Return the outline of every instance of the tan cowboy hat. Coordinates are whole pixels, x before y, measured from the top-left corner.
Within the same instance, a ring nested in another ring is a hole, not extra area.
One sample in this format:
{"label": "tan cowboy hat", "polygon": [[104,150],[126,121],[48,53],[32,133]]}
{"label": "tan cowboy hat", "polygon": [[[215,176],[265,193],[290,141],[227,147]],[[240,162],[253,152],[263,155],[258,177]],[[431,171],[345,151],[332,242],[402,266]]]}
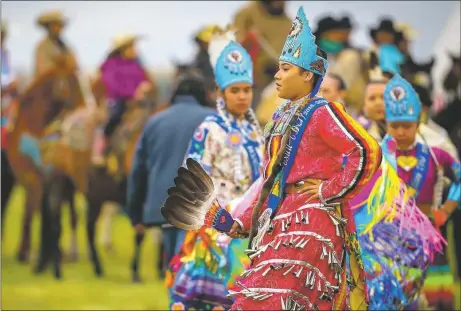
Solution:
{"label": "tan cowboy hat", "polygon": [[63,25],[65,25],[66,24],[68,20],[60,10],[52,10],[54,11],[49,11],[42,14],[37,18],[37,23],[42,26],[45,26],[50,23],[59,23]]}
{"label": "tan cowboy hat", "polygon": [[195,39],[198,40],[202,41],[205,43],[209,43],[210,40],[213,34],[216,30],[220,28],[219,25],[216,25],[212,24],[214,25],[209,25],[204,27],[196,34]]}
{"label": "tan cowboy hat", "polygon": [[134,43],[135,42],[143,38],[143,36],[131,34],[120,34],[113,38],[111,45],[110,50],[111,53],[124,47]]}

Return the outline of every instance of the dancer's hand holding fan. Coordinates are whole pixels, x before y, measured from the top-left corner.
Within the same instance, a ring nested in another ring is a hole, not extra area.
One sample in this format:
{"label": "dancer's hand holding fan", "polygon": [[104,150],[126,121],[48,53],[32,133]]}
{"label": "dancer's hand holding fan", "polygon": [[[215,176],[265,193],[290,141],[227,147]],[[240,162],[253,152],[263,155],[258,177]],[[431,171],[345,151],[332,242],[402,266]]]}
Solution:
{"label": "dancer's hand holding fan", "polygon": [[221,232],[228,233],[234,224],[234,220],[230,213],[220,205],[215,194],[213,182],[198,162],[190,158],[186,159],[186,168],[181,166],[178,170],[178,175],[174,180],[175,186],[168,189],[168,196],[160,212],[170,224],[178,228],[186,230],[197,230],[204,226],[215,229]]}

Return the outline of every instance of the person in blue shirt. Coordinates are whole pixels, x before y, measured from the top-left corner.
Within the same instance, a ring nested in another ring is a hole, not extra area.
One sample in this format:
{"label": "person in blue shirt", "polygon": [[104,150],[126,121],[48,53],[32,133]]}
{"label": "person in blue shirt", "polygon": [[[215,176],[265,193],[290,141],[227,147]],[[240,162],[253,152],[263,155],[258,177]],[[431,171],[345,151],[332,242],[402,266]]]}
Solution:
{"label": "person in blue shirt", "polygon": [[[179,81],[172,98],[170,107],[150,118],[146,124],[137,143],[132,168],[128,180],[128,192],[127,209],[136,232],[137,243],[143,237],[144,227],[161,226],[167,222],[161,214],[160,210],[167,195],[167,190],[174,185],[174,178],[178,169],[182,164],[192,136],[195,130],[207,116],[214,112],[215,95],[214,84],[209,83],[200,75],[196,73],[186,73]],[[168,263],[175,252],[175,247],[177,236],[182,230],[170,227],[163,229],[164,264]]]}

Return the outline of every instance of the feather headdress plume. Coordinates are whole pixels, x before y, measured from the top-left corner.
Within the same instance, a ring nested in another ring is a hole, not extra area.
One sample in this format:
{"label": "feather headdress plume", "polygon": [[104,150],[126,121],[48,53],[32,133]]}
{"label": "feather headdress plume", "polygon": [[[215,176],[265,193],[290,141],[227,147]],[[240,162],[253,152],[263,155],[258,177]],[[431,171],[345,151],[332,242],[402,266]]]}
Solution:
{"label": "feather headdress plume", "polygon": [[385,82],[386,80],[385,76],[384,76],[379,63],[378,57],[376,53],[372,51],[370,53],[369,70],[368,75],[369,73],[369,83]]}
{"label": "feather headdress plume", "polygon": [[222,91],[231,85],[238,83],[248,83],[253,86],[253,65],[251,57],[245,49],[240,44],[235,41],[235,33],[231,28],[231,26],[228,26],[224,29],[216,28],[211,38],[209,45],[209,52],[210,62],[213,67],[216,81],[216,83]]}
{"label": "feather headdress plume", "polygon": [[227,25],[226,28],[216,27],[213,32],[211,36],[208,47],[208,52],[211,64],[213,68],[216,68],[217,63],[220,56],[223,51],[228,44],[236,39],[235,33],[230,25]]}

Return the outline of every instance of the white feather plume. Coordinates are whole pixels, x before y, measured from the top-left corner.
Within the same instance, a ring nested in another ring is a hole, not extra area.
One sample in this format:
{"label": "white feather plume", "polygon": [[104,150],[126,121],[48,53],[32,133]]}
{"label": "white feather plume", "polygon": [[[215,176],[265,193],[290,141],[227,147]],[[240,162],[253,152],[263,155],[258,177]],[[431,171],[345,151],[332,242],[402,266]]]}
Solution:
{"label": "white feather plume", "polygon": [[379,64],[379,61],[378,56],[376,51],[372,51],[369,53],[369,57],[370,67],[368,71],[369,81],[371,82],[375,82],[384,81],[385,79],[381,68]]}
{"label": "white feather plume", "polygon": [[381,69],[379,66],[375,66],[375,67],[370,69],[369,72],[369,79],[371,82],[375,82],[384,81],[385,79],[385,78]]}
{"label": "white feather plume", "polygon": [[208,51],[211,64],[213,68],[216,68],[217,61],[225,47],[232,41],[236,41],[235,33],[233,30],[226,30],[215,32],[212,36],[209,43]]}

